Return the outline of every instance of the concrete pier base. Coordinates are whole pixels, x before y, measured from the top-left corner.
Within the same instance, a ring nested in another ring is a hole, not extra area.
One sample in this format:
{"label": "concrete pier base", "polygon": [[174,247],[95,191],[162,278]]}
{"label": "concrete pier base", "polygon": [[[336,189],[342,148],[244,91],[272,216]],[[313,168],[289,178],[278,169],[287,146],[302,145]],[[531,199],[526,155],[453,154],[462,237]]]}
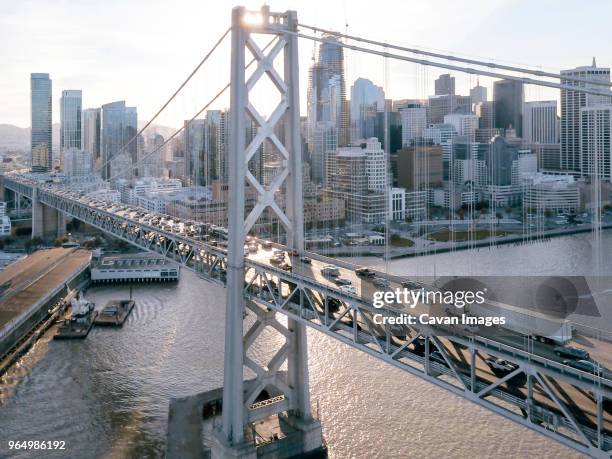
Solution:
{"label": "concrete pier base", "polygon": [[226,443],[222,434],[215,435],[215,442],[211,450],[211,459],[257,459],[258,456],[256,447],[252,441],[243,443],[238,445],[230,445]]}

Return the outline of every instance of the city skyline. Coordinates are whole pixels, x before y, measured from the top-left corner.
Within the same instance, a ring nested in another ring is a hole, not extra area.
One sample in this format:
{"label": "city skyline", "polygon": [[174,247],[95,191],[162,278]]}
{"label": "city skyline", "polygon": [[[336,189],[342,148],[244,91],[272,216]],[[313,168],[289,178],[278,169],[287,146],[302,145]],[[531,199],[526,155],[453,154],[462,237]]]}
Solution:
{"label": "city skyline", "polygon": [[[183,2],[184,10],[192,12],[188,15],[175,11],[159,15],[162,4],[154,3],[144,8],[142,2],[132,2],[124,7],[112,2],[103,8],[92,8],[92,3],[66,8],[41,0],[7,6],[1,20],[0,38],[8,45],[0,51],[0,59],[8,64],[8,71],[0,88],[0,95],[5,103],[0,109],[0,122],[28,127],[29,112],[27,79],[30,73],[41,71],[50,74],[56,90],[53,96],[53,120],[59,120],[59,97],[61,90],[78,89],[83,90],[83,109],[97,107],[114,100],[128,99],[139,108],[142,120],[149,119],[169,94],[167,88],[176,87],[187,70],[197,62],[206,50],[196,44],[204,42],[197,26],[206,26],[205,37],[219,37],[232,4],[200,5],[193,2]],[[470,2],[474,8],[462,8],[445,1],[437,9],[421,5],[400,6],[397,10],[422,19],[406,26],[403,15],[383,15],[384,8],[364,14],[367,8],[347,7],[339,2],[325,6],[330,14],[323,15],[303,1],[278,1],[270,5],[275,9],[292,8],[298,10],[300,21],[344,31],[347,22],[349,33],[359,34],[366,31],[373,37],[385,35],[390,42],[417,45],[427,49],[450,50],[460,55],[484,57],[502,54],[507,62],[527,64],[557,71],[589,64],[594,54],[600,66],[608,66],[604,43],[609,42],[611,31],[596,25],[612,6],[599,1],[601,14],[587,22],[578,20],[583,13],[579,8],[550,8],[552,1],[529,6],[531,14],[527,15],[527,2],[506,2],[510,8],[497,8],[480,1]],[[443,72],[430,67],[416,73],[412,64],[389,62],[386,77],[383,59],[347,52],[346,84],[348,89],[358,77],[366,78],[383,87],[387,98],[398,99],[434,93],[434,79]],[[201,88],[196,81],[189,98],[170,108],[158,123],[178,128],[189,112],[194,113],[218,89],[214,83]],[[211,62],[212,67],[219,70],[216,83],[221,87],[229,67],[229,55],[227,46],[219,57]],[[526,87],[526,100],[558,99],[558,92]],[[475,81],[460,74],[453,74],[456,78],[456,94],[468,94]],[[312,43],[300,43],[300,65],[305,71],[311,63]],[[303,71],[300,83],[302,114],[306,111],[307,72]],[[50,33],[48,24],[75,32],[53,33],[51,40],[44,40],[41,34]],[[563,30],[570,26],[575,33],[566,42]],[[135,17],[140,19],[133,25],[116,18]],[[105,19],[114,21],[112,30],[96,25],[106,23]],[[260,3],[249,1],[244,4],[250,8],[258,8]],[[225,108],[228,104],[227,98],[213,108]],[[150,34],[156,29],[172,31],[166,34]],[[510,25],[521,26],[520,37]],[[493,87],[481,79],[481,84],[488,85],[490,98]],[[453,27],[458,21],[471,27]],[[182,27],[186,20],[195,28]],[[534,44],[528,41],[548,37]],[[541,22],[540,17],[549,17],[550,21]],[[492,38],[483,41],[484,34]],[[136,67],[143,76],[138,77]],[[513,45],[506,39],[511,36]]]}

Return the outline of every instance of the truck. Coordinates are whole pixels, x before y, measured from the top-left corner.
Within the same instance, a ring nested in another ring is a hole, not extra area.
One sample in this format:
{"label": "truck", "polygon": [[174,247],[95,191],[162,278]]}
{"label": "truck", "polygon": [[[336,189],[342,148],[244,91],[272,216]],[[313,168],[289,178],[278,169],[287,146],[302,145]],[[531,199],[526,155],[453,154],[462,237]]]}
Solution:
{"label": "truck", "polygon": [[[567,319],[557,318],[535,311],[498,302],[487,299],[483,304],[473,303],[465,307],[463,312],[474,316],[489,317],[497,316],[500,317],[505,317],[505,324],[499,327],[531,337],[536,340],[550,344],[564,345],[572,339],[574,328],[571,322]],[[460,313],[461,309],[454,308]]]}

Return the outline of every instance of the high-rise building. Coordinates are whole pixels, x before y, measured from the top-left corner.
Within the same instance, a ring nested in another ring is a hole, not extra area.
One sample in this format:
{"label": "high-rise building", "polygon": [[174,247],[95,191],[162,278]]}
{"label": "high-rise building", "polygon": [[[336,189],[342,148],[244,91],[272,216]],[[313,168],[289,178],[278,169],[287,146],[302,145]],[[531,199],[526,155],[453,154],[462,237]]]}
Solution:
{"label": "high-rise building", "polygon": [[537,101],[535,102],[525,102],[523,108],[523,128],[522,130],[524,143],[528,145],[537,144],[553,144],[559,142],[559,118],[557,114],[557,101]]}
{"label": "high-rise building", "polygon": [[[366,139],[375,136],[377,113],[384,112],[385,106],[384,92],[382,87],[374,85],[370,80],[362,78],[358,78],[351,88],[350,110],[351,132],[350,138],[352,142],[362,139]],[[382,142],[384,139],[378,139]]]}
{"label": "high-rise building", "polygon": [[582,175],[591,177],[595,176],[608,179],[612,178],[612,105],[608,104],[604,105],[594,105],[581,108],[581,123],[580,140],[581,152],[580,163]]}
{"label": "high-rise building", "polygon": [[208,110],[206,116],[206,135],[205,139],[206,157],[206,166],[208,169],[206,173],[211,180],[220,180],[227,183],[228,174],[227,167],[227,154],[229,146],[229,133],[228,112],[217,110]]}
{"label": "high-rise building", "polygon": [[310,168],[312,181],[318,184],[325,184],[325,180],[327,176],[327,167],[326,156],[327,152],[334,151],[338,148],[338,130],[334,122],[319,122],[315,127],[313,133],[313,138],[312,149],[310,153]]}
{"label": "high-rise building", "polygon": [[88,151],[92,154],[94,163],[97,169],[101,166],[100,147],[100,118],[101,112],[100,108],[92,108],[83,110],[82,143],[82,149]]}
{"label": "high-rise building", "polygon": [[90,177],[93,171],[93,156],[91,152],[73,147],[70,147],[63,151],[64,158],[63,165],[63,171],[65,175],[72,178],[81,177]]}
{"label": "high-rise building", "polygon": [[[137,135],[137,112],[135,107],[126,107],[125,101],[118,101],[106,104],[101,107],[100,136],[100,145],[102,168],[102,178],[106,180],[110,178],[114,175],[118,175],[122,178],[130,178],[132,174],[132,169],[131,165],[135,163],[137,159],[137,144],[136,140],[129,142]],[[111,173],[111,162],[120,155],[123,157],[119,160],[115,161],[116,174]],[[127,170],[121,170],[125,167]]]}
{"label": "high-rise building", "polygon": [[209,157],[205,153],[206,123],[206,119],[196,119],[192,121],[186,120],[183,132],[185,155],[185,182],[187,186],[205,185],[210,181],[208,162]]}
{"label": "high-rise building", "polygon": [[455,95],[455,78],[448,74],[442,74],[439,78],[435,80],[435,95],[439,96],[440,95]]}
{"label": "high-rise building", "polygon": [[49,171],[52,166],[52,81],[49,77],[49,73],[31,73],[31,165],[32,171],[39,172]]}
{"label": "high-rise building", "polygon": [[82,90],[63,90],[60,100],[60,165],[63,165],[64,152],[69,148],[81,149],[82,141]]}
{"label": "high-rise building", "polygon": [[467,136],[470,142],[475,142],[475,133],[479,126],[479,120],[478,116],[473,114],[454,113],[444,116],[444,123],[453,125],[459,136]]}
{"label": "high-rise building", "polygon": [[429,118],[428,122],[431,124],[443,123],[444,117],[446,115],[457,112],[464,113],[471,113],[471,100],[470,96],[453,95],[447,95],[429,96]]}
{"label": "high-rise building", "polygon": [[417,139],[423,138],[423,133],[427,125],[427,112],[425,107],[408,107],[400,110],[401,123],[402,129],[402,147],[408,146]]}
{"label": "high-rise building", "polygon": [[308,123],[307,142],[311,151],[314,140],[314,130],[318,122],[333,122],[338,130],[338,144],[342,146],[349,144],[349,122],[348,103],[346,99],[346,91],[344,71],[344,54],[338,38],[328,35],[325,42],[320,45],[317,62],[313,64],[310,70],[307,100],[307,109]]}
{"label": "high-rise building", "polygon": [[522,137],[522,113],[524,98],[523,83],[513,80],[499,80],[494,83],[494,120],[495,128],[505,129],[515,129],[517,137]]}
{"label": "high-rise building", "polygon": [[398,152],[398,185],[405,188],[409,191],[416,191],[438,186],[442,185],[443,175],[443,154],[441,145],[413,145],[415,146],[405,147]]}
{"label": "high-rise building", "polygon": [[471,102],[473,105],[485,102],[487,101],[487,88],[478,84],[475,87],[470,90],[470,94]]}
{"label": "high-rise building", "polygon": [[[580,139],[581,131],[580,126],[581,108],[609,102],[609,98],[562,89],[561,94],[561,109],[560,132],[561,154],[561,169],[579,174],[581,170],[581,148]],[[602,87],[597,85],[565,79],[562,77],[578,78],[588,80],[610,82],[610,69],[597,67],[594,58],[592,65],[561,71],[561,84],[602,91]]]}

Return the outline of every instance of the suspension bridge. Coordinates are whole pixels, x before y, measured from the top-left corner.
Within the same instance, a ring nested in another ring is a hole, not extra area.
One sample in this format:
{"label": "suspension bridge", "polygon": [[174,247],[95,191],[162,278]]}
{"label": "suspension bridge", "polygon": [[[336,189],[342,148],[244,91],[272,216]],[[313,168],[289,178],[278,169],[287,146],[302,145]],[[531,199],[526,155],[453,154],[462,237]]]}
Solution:
{"label": "suspension bridge", "polygon": [[[404,310],[400,304],[374,308],[373,303],[374,284],[354,271],[356,266],[304,250],[298,49],[298,38],[323,42],[328,39],[313,33],[320,32],[346,40],[334,43],[352,50],[412,63],[496,78],[514,79],[526,84],[608,96],[610,83],[587,84],[579,78],[563,78],[557,74],[443,55],[338,33],[299,23],[295,12],[248,11],[239,6],[232,11],[232,25],[187,79],[191,78],[227,35],[231,35],[231,81],[190,120],[194,120],[229,88],[230,93],[229,194],[227,247],[211,243],[205,236],[210,228],[197,221],[173,218],[173,227],[161,223],[161,216],[135,206],[105,202],[55,184],[45,174],[7,173],[1,178],[4,191],[15,202],[31,201],[32,236],[61,235],[69,216],[142,249],[157,253],[200,274],[203,278],[226,285],[225,349],[222,423],[216,427],[212,457],[258,457],[249,425],[277,415],[299,432],[299,453],[313,452],[322,446],[321,424],[312,413],[309,389],[307,327],[318,331],[586,455],[609,459],[612,449],[610,405],[612,381],[607,373],[584,371],[563,363],[555,354],[551,344],[538,342],[518,333],[474,333],[460,328],[423,324],[393,326],[377,324],[375,314],[398,318],[402,313],[429,312],[430,306],[418,303],[415,310]],[[283,256],[283,266],[271,261],[269,250],[246,254],[243,248],[255,224],[267,208],[272,210],[284,229],[283,243],[271,247]],[[263,186],[249,169],[249,161],[265,140],[273,143],[282,157],[280,170],[269,185]],[[280,101],[269,117],[262,116],[249,96],[258,81],[266,75],[280,93]],[[261,365],[247,352],[264,330],[272,328],[284,337],[269,363]],[[385,280],[389,289],[403,288],[408,279],[377,271],[376,277]],[[339,288],[324,272],[334,269],[356,286],[351,290]],[[258,196],[252,210],[245,212],[246,187]],[[256,134],[248,142],[247,119],[257,124]],[[506,362],[506,370],[493,368],[487,362],[494,358]],[[259,34],[273,38],[264,48],[255,39]],[[148,124],[143,131],[181,90],[184,82]],[[255,375],[254,381],[244,382],[245,368]],[[267,403],[261,403],[262,394],[271,394]],[[502,72],[520,72],[532,76],[518,76]],[[274,64],[281,55],[282,71]],[[250,312],[245,334],[245,310]],[[280,194],[284,194],[284,206],[279,205]],[[453,60],[452,64],[434,59]]]}

